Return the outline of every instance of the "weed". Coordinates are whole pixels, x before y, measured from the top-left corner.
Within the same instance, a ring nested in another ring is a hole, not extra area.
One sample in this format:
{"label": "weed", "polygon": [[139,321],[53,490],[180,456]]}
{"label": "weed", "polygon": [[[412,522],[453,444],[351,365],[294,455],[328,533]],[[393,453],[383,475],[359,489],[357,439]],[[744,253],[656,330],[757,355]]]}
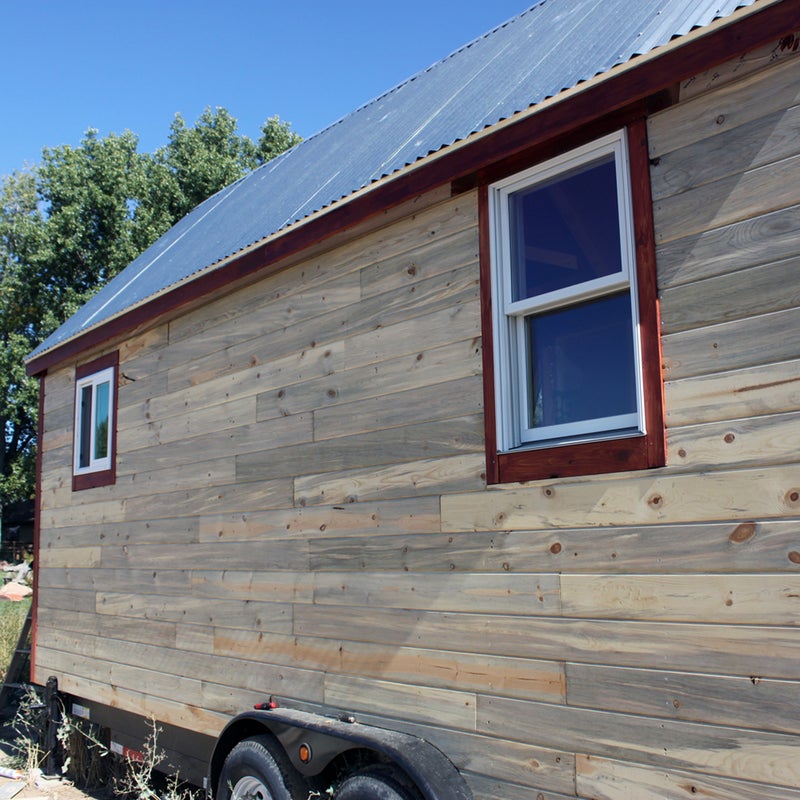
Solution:
{"label": "weed", "polygon": [[10,760],[10,766],[25,772],[29,775],[40,768],[46,756],[43,744],[43,739],[46,722],[46,709],[34,687],[29,687],[20,700],[11,726],[15,732],[15,737],[12,743],[12,754]]}

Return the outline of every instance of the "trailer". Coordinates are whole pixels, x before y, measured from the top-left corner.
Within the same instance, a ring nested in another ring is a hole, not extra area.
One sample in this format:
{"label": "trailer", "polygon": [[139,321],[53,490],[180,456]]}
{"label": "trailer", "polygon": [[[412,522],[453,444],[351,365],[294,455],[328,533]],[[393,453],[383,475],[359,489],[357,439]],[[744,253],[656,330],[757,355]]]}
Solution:
{"label": "trailer", "polygon": [[526,800],[717,797],[800,800],[800,95],[800,8],[795,0],[544,0],[205,201],[131,264],[28,357],[27,369],[41,384],[33,680],[57,679],[73,713],[108,727],[119,753],[139,749],[153,717],[173,767],[223,800],[306,800],[315,793],[339,800]]}

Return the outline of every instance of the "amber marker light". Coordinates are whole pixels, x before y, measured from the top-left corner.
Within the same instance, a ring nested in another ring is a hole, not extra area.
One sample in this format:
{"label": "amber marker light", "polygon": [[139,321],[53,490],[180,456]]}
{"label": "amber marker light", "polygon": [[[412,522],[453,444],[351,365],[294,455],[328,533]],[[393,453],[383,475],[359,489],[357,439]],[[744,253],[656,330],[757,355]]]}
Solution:
{"label": "amber marker light", "polygon": [[298,753],[300,762],[304,764],[308,764],[312,758],[312,751],[310,746],[306,743],[299,744]]}

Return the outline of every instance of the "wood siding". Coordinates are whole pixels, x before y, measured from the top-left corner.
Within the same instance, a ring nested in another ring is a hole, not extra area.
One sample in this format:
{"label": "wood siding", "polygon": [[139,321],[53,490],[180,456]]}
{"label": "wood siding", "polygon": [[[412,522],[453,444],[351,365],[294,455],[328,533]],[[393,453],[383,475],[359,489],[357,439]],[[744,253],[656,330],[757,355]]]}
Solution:
{"label": "wood siding", "polygon": [[648,121],[663,346],[668,462],[664,469],[489,487],[485,485],[476,192],[419,200],[416,212],[151,329],[121,344],[116,484],[78,492],[70,488],[75,363],[46,375],[43,431],[36,680],[56,675],[65,692],[214,736],[230,716],[274,694],[303,709],[352,711],[360,720],[421,735],[436,744],[463,771],[478,800],[711,797],[800,800],[800,286],[800,56],[696,89]]}

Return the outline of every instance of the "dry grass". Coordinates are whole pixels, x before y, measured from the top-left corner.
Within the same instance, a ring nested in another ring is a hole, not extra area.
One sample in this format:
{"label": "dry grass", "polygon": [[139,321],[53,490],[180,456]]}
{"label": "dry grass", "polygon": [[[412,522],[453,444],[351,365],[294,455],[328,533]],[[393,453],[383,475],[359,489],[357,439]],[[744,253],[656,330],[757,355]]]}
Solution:
{"label": "dry grass", "polygon": [[29,598],[18,602],[6,601],[0,601],[0,683],[4,679],[12,657],[17,646],[21,631],[30,607],[31,602]]}

